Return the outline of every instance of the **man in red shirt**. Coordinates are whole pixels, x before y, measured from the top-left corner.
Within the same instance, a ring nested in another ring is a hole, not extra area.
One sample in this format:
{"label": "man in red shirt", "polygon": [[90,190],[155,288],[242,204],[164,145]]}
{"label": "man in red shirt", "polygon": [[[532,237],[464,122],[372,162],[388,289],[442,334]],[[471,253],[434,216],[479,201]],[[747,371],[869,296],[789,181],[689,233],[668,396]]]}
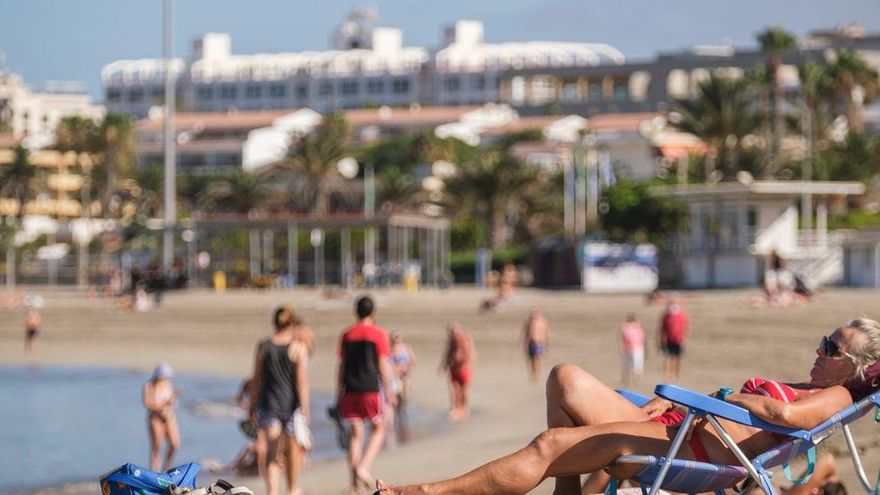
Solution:
{"label": "man in red shirt", "polygon": [[[385,434],[384,419],[385,399],[393,406],[396,399],[392,393],[390,367],[387,360],[390,352],[389,340],[386,331],[374,324],[375,309],[373,301],[368,295],[358,299],[355,308],[358,321],[344,332],[341,338],[339,351],[340,363],[338,374],[337,410],[342,419],[351,425],[351,439],[348,449],[348,453],[352,490],[356,491],[360,483],[370,490],[374,484],[369,468],[382,446]],[[361,446],[365,433],[367,421],[373,426],[363,451]]]}
{"label": "man in red shirt", "polygon": [[680,369],[680,360],[689,331],[689,316],[676,297],[667,304],[666,310],[661,321],[660,338],[661,348],[666,355],[665,366],[665,379],[670,380],[675,380],[679,377]]}

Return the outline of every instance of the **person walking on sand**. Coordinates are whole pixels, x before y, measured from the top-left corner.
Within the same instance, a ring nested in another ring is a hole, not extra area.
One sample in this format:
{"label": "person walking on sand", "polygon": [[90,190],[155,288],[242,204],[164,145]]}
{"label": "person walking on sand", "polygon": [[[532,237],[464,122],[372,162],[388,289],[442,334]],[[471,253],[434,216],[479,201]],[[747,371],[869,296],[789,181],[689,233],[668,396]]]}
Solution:
{"label": "person walking on sand", "polygon": [[645,344],[646,339],[644,330],[635,313],[629,313],[620,329],[619,350],[622,362],[622,383],[626,385],[639,382],[643,373],[644,368]]}
{"label": "person walking on sand", "polygon": [[[150,468],[154,471],[165,470],[170,468],[174,456],[180,445],[180,434],[174,410],[178,394],[171,381],[174,375],[172,367],[166,363],[161,363],[155,369],[149,380],[143,386],[143,402],[147,410],[147,419],[150,438]],[[163,461],[161,455],[161,446],[163,439],[168,443]]]}
{"label": "person walking on sand", "polygon": [[[388,360],[390,348],[387,332],[375,324],[375,307],[372,298],[364,296],[356,301],[355,310],[358,321],[341,335],[339,350],[340,360],[337,383],[337,409],[341,419],[351,425],[351,437],[348,448],[348,456],[350,475],[350,490],[355,493],[362,486],[368,489],[374,484],[370,469],[383,444],[385,433],[384,409],[386,400],[391,407],[396,406],[396,398],[392,393],[392,374]],[[370,434],[366,435],[366,426],[369,422],[372,429]],[[383,397],[383,389],[388,395]],[[361,446],[366,439],[366,447]]]}
{"label": "person walking on sand", "polygon": [[532,309],[529,317],[524,327],[523,336],[523,346],[528,361],[530,381],[534,383],[538,381],[538,377],[540,373],[540,365],[541,357],[546,350],[549,343],[549,329],[546,319],[541,311],[537,309]]}
{"label": "person walking on sand", "polygon": [[667,304],[665,312],[661,320],[660,335],[660,346],[665,355],[664,375],[667,380],[677,380],[680,374],[680,362],[690,330],[689,325],[689,315],[684,309],[678,298],[674,297]]}
{"label": "person walking on sand", "polygon": [[35,342],[40,332],[42,325],[42,321],[39,313],[36,309],[32,308],[26,312],[24,321],[25,335],[24,349],[27,353],[35,349]]}
{"label": "person walking on sand", "polygon": [[273,323],[275,331],[272,336],[259,342],[255,355],[254,373],[251,384],[250,411],[257,421],[256,455],[260,475],[266,484],[268,495],[278,495],[277,479],[282,468],[286,464],[287,495],[294,495],[303,493],[297,481],[304,451],[311,449],[311,439],[308,429],[310,400],[308,374],[308,345],[294,337],[295,316],[291,308],[283,305],[274,312]]}
{"label": "person walking on sand", "polygon": [[472,366],[476,356],[475,347],[471,338],[458,323],[453,323],[448,326],[448,334],[447,345],[441,365],[441,371],[448,370],[449,374],[451,399],[451,407],[447,418],[451,421],[458,421],[466,419],[469,415],[468,394],[468,387],[472,378]]}

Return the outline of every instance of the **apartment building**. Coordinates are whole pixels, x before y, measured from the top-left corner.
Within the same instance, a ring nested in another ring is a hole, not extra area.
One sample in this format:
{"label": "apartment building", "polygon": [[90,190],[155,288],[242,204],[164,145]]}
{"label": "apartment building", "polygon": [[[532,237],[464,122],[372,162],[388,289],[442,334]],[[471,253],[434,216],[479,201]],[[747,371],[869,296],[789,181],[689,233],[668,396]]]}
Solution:
{"label": "apartment building", "polygon": [[[608,45],[584,43],[548,42],[485,43],[483,23],[474,20],[458,21],[446,29],[442,46],[438,49],[404,46],[402,30],[376,26],[376,10],[354,8],[334,32],[332,50],[289,53],[251,54],[233,54],[231,37],[225,33],[208,33],[195,41],[187,58],[173,59],[171,68],[180,105],[185,111],[204,112],[309,108],[321,112],[384,106],[399,107],[413,104],[434,105],[479,105],[499,100],[499,75],[507,70],[520,68],[592,66],[624,63],[623,54]],[[165,63],[162,59],[116,60],[102,69],[106,105],[112,110],[145,117],[151,108],[163,103]]]}
{"label": "apartment building", "polygon": [[0,132],[8,132],[16,140],[25,139],[29,147],[38,148],[51,144],[54,138],[54,131],[62,118],[75,115],[93,119],[101,119],[104,114],[104,107],[93,103],[90,97],[81,84],[66,82],[54,82],[46,83],[42,91],[35,91],[25,83],[20,75],[4,72],[0,67]]}
{"label": "apartment building", "polygon": [[[655,59],[594,66],[543,67],[511,67],[499,76],[498,102],[508,104],[524,115],[534,115],[547,113],[574,114],[585,116],[608,113],[667,111],[677,98],[693,97],[700,82],[708,78],[712,71],[719,71],[735,76],[766,63],[766,56],[757,47],[737,48],[731,45],[711,46],[699,45],[676,52],[660,53]],[[791,98],[796,97],[799,85],[797,66],[809,60],[819,63],[830,60],[834,55],[834,49],[851,49],[856,51],[876,69],[880,69],[880,34],[865,34],[861,29],[842,28],[837,30],[812,32],[798,41],[798,49],[783,54],[779,76],[782,92]]]}

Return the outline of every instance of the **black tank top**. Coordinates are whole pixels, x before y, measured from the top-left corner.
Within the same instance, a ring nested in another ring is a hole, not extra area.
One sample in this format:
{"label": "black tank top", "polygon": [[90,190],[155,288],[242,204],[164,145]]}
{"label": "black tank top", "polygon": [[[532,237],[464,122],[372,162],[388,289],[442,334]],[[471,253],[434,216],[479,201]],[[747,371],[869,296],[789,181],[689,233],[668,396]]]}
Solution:
{"label": "black tank top", "polygon": [[267,339],[259,344],[258,353],[261,357],[262,362],[261,371],[262,376],[261,387],[259,391],[257,404],[258,408],[268,413],[283,414],[292,414],[299,406],[299,400],[297,386],[297,376],[295,364],[289,358],[289,344],[276,345]]}

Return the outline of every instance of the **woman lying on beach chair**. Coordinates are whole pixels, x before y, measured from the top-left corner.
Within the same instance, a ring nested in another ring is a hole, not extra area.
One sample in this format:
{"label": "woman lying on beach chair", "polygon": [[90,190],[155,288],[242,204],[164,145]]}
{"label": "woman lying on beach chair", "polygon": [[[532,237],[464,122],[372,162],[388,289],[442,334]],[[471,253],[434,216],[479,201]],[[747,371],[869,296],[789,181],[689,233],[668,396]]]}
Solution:
{"label": "woman lying on beach chair", "polygon": [[[668,401],[659,398],[637,407],[584,371],[573,366],[562,365],[555,367],[547,385],[548,429],[519,451],[486,464],[462,476],[437,482],[396,487],[377,482],[378,494],[524,494],[549,477],[557,477],[556,494],[580,493],[579,475],[609,469],[618,480],[630,478],[642,466],[613,463],[621,456],[637,454],[659,456],[666,454],[684,416]],[[876,390],[880,366],[880,324],[870,319],[856,319],[837,329],[830,335],[821,339],[808,384],[786,384],[770,380],[754,379],[747,381],[740,393],[729,395],[725,401],[744,408],[763,421],[788,428],[807,429],[815,427],[845,407]],[[696,422],[679,452],[679,458],[721,464],[738,464],[736,457],[712,428],[706,428],[704,422]],[[778,435],[722,419],[718,420],[749,459],[772,448],[783,440]],[[593,492],[600,492],[608,478],[594,479],[587,484],[596,483]]]}

